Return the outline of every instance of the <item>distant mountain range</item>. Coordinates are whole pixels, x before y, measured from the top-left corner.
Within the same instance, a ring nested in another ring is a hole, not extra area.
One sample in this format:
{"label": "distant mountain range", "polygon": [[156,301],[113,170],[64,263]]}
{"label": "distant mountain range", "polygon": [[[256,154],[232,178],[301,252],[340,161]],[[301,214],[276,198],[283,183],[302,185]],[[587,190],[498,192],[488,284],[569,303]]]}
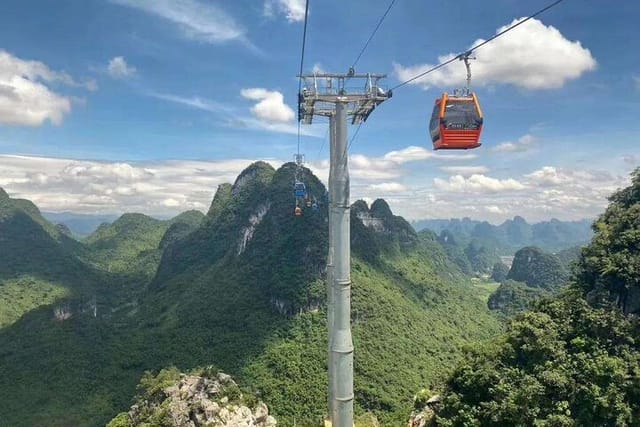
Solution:
{"label": "distant mountain range", "polygon": [[116,220],[119,216],[115,215],[81,214],[69,212],[53,213],[55,212],[42,212],[42,216],[54,224],[64,224],[76,237],[86,237],[95,231],[102,223],[110,223]]}
{"label": "distant mountain range", "polygon": [[467,217],[460,219],[444,219],[422,220],[412,222],[412,226],[417,230],[429,229],[437,234],[447,231],[460,241],[466,241],[477,240],[488,246],[494,247],[503,255],[513,254],[519,249],[526,246],[535,246],[550,252],[555,252],[572,247],[583,245],[590,241],[593,234],[591,228],[592,220],[585,219],[578,221],[561,221],[556,219],[530,224],[522,216],[517,216],[498,225],[493,225],[485,221],[473,220]]}
{"label": "distant mountain range", "polygon": [[[328,206],[321,202],[318,208],[303,206],[303,217],[294,217],[292,186],[295,175],[304,180],[309,194],[322,201],[327,189],[307,168],[297,174],[293,162],[276,169],[260,161],[243,170],[234,183],[220,185],[206,215],[191,211],[164,222],[141,214],[126,214],[79,241],[69,235],[69,226],[57,226],[44,218],[32,202],[12,198],[0,189],[0,420],[0,424],[15,427],[100,426],[129,407],[142,373],[173,366],[186,370],[212,365],[231,374],[266,401],[281,425],[319,425],[326,411],[326,257],[328,249]],[[406,220],[393,214],[384,199],[370,204],[355,202],[351,212],[351,230],[353,297],[352,317],[356,355],[355,393],[357,410],[374,412],[387,425],[404,425],[416,390],[440,380],[462,355],[462,348],[474,341],[493,337],[502,329],[499,321],[432,232],[417,233]]]}

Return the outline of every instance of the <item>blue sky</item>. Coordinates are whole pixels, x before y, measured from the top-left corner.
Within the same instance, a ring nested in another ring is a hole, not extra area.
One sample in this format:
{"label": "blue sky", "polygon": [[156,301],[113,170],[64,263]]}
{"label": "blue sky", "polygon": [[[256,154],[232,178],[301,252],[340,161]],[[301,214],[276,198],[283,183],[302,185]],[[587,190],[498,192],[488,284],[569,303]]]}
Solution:
{"label": "blue sky", "polygon": [[[231,180],[252,160],[267,159],[276,166],[292,158],[297,142],[295,118],[302,23],[303,0],[162,0],[4,1],[0,22],[0,185],[13,195],[32,199],[45,210],[114,213],[134,210],[156,215],[170,215],[189,208],[206,209],[219,183]],[[628,182],[628,173],[640,164],[640,57],[634,51],[640,36],[637,26],[640,4],[629,0],[605,7],[600,0],[568,0],[475,52],[473,87],[481,101],[486,119],[481,148],[465,153],[433,153],[426,126],[435,97],[462,84],[465,69],[460,63],[398,90],[363,125],[351,149],[353,198],[386,198],[396,212],[412,219],[468,216],[497,222],[517,214],[534,221],[551,218],[576,219],[597,215],[606,204],[606,195]],[[545,6],[549,1],[477,0],[398,0],[356,67],[358,72],[386,72],[388,87],[492,35],[500,28]],[[389,2],[381,0],[311,0],[304,70],[347,71]],[[326,122],[303,128],[302,147],[310,167],[325,180],[327,173]]]}

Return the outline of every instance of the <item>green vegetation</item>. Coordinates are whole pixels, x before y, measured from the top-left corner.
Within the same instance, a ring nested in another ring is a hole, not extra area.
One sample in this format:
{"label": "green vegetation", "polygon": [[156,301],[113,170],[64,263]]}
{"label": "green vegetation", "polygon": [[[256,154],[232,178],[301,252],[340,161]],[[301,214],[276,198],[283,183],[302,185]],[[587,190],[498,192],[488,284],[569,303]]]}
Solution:
{"label": "green vegetation", "polygon": [[632,185],[615,193],[609,198],[610,204],[606,210],[593,225],[595,236],[591,243],[584,248],[577,266],[578,271],[577,278],[580,289],[587,294],[591,301],[601,304],[614,303],[626,313],[640,313],[640,167],[632,173]]}
{"label": "green vegetation", "polygon": [[502,262],[496,262],[493,267],[492,270],[491,279],[497,282],[502,282],[506,279],[510,269],[507,265]]}
{"label": "green vegetation", "polygon": [[142,280],[149,279],[154,275],[161,257],[161,250],[173,242],[187,235],[199,227],[204,215],[198,211],[187,211],[168,221],[158,220],[142,214],[124,214],[114,222],[110,224],[103,224],[92,234],[87,237],[84,242],[87,246],[86,257],[87,261],[110,273],[114,273],[143,276]]}
{"label": "green vegetation", "polygon": [[[293,217],[292,177],[295,165],[287,164],[276,171],[260,161],[246,169],[232,185],[221,185],[203,222],[192,230],[131,214],[97,231],[85,244],[76,242],[68,256],[85,272],[96,271],[88,296],[97,298],[97,317],[83,309],[85,298],[69,303],[74,315],[65,321],[53,321],[51,307],[36,308],[0,331],[0,416],[10,426],[100,426],[130,406],[137,382],[145,371],[174,366],[185,372],[195,366],[212,365],[235,376],[250,394],[259,393],[283,426],[319,421],[326,413],[326,331],[324,270],[327,250],[327,210],[324,186],[306,169],[302,175],[310,195],[320,202],[319,210],[305,207],[302,219]],[[413,393],[424,384],[438,383],[459,358],[465,345],[496,335],[502,328],[463,273],[451,261],[433,233],[416,234],[407,222],[393,214],[381,199],[370,207],[361,201],[358,210],[378,225],[365,226],[354,207],[352,219],[353,275],[353,323],[356,352],[356,407],[359,415],[374,414],[387,425],[403,424],[411,407]],[[43,270],[54,268],[41,257]],[[31,410],[33,401],[39,402],[37,411]],[[65,280],[52,282],[68,286]],[[165,226],[164,236],[157,230]]]}
{"label": "green vegetation", "polygon": [[[520,426],[524,425],[547,426],[637,426],[640,419],[640,323],[635,313],[638,301],[635,297],[640,281],[640,221],[640,168],[632,174],[632,185],[614,194],[607,209],[594,225],[595,237],[582,252],[572,286],[557,297],[544,299],[534,304],[533,309],[517,316],[511,322],[505,335],[490,344],[471,350],[446,384],[442,408],[437,417],[437,426]],[[553,289],[552,285],[537,281],[537,289]],[[548,274],[550,280],[557,276]]]}
{"label": "green vegetation", "polygon": [[512,316],[530,308],[533,302],[545,296],[551,295],[550,293],[540,288],[530,287],[523,283],[510,280],[505,280],[488,299],[488,307],[492,310],[496,310],[508,317]]}
{"label": "green vegetation", "polygon": [[527,247],[516,252],[511,268],[507,276],[508,279],[525,283],[529,286],[535,288],[541,288],[547,290],[553,290],[558,288],[567,282],[569,275],[558,258],[553,255],[545,253],[541,249],[533,247]]}
{"label": "green vegetation", "polygon": [[482,301],[486,303],[489,299],[492,294],[496,292],[500,285],[500,283],[493,281],[487,281],[480,278],[472,278],[471,281],[473,288],[477,291],[477,295]]}
{"label": "green vegetation", "polygon": [[38,307],[48,305],[69,296],[69,290],[60,284],[41,280],[35,277],[25,276],[21,276],[13,279],[0,279],[0,329],[13,323],[17,320],[24,314]]}

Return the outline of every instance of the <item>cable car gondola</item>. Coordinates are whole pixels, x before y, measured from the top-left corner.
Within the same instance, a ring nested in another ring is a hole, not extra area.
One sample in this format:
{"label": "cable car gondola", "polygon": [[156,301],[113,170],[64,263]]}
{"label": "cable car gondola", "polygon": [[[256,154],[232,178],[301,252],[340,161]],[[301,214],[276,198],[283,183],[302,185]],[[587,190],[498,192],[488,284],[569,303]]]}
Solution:
{"label": "cable car gondola", "polygon": [[466,96],[457,96],[444,93],[440,99],[436,99],[430,125],[430,132],[433,143],[434,150],[443,149],[472,149],[480,146],[479,138],[482,130],[483,118],[477,97],[473,92]]}
{"label": "cable car gondola", "polygon": [[482,130],[483,120],[482,111],[475,93],[469,91],[471,76],[469,61],[469,52],[460,56],[460,60],[464,60],[467,70],[467,86],[453,94],[444,93],[441,98],[436,99],[429,127],[430,133],[433,143],[434,150],[443,149],[472,149],[480,146],[479,138]]}
{"label": "cable car gondola", "polygon": [[305,184],[302,182],[297,181],[294,185],[294,194],[296,198],[306,198],[307,193],[306,190]]}

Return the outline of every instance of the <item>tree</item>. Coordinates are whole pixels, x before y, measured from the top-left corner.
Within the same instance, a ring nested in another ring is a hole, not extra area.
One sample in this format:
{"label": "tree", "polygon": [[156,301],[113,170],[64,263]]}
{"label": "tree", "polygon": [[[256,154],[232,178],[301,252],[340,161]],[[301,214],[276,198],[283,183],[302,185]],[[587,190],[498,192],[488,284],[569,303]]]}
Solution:
{"label": "tree", "polygon": [[506,278],[509,272],[509,268],[508,266],[501,262],[496,262],[493,267],[492,272],[491,279],[497,282],[503,282]]}
{"label": "tree", "polygon": [[[640,312],[640,168],[632,173],[632,185],[613,194],[608,207],[593,225],[595,233],[593,240],[582,252],[572,286],[559,296],[537,302],[531,310],[518,315],[510,324],[505,335],[494,343],[470,351],[464,363],[458,366],[446,386],[442,408],[437,419],[438,426],[611,426],[640,426],[640,319],[626,314]],[[534,248],[525,248],[517,253],[509,277],[522,275],[543,289],[554,277],[551,263]]]}
{"label": "tree", "polygon": [[595,234],[591,243],[583,249],[577,268],[577,281],[584,292],[588,294],[591,301],[602,303],[614,303],[625,313],[640,313],[640,167],[631,174],[632,182],[631,186],[618,191],[611,196],[609,206],[593,225]]}
{"label": "tree", "polygon": [[636,426],[640,416],[640,346],[638,342],[638,325],[618,312],[590,306],[577,292],[569,292],[556,299],[539,302],[535,310],[521,314],[512,322],[506,334],[494,344],[473,350],[468,354],[465,362],[458,366],[449,382],[443,401],[444,405],[438,416],[438,426],[584,426],[588,425],[611,426]]}
{"label": "tree", "polygon": [[526,283],[528,286],[550,290],[556,289],[567,281],[569,277],[568,273],[558,258],[551,254],[546,253],[537,247],[525,247],[516,252],[511,268],[507,276],[508,279]]}

